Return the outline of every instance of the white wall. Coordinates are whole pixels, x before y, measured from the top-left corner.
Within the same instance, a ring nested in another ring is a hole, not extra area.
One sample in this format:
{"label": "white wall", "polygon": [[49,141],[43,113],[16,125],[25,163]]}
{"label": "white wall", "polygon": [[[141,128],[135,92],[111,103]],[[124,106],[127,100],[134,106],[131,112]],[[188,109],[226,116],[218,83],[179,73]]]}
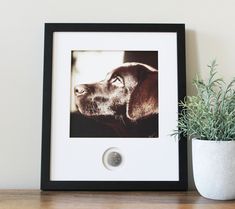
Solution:
{"label": "white wall", "polygon": [[[217,58],[220,67],[219,72],[227,80],[235,75],[234,67],[235,61],[234,51],[235,47],[235,1],[231,0],[224,1],[220,0],[180,0],[176,1],[170,0],[147,0],[143,1],[129,0],[112,1],[112,0],[87,1],[75,0],[43,0],[39,1],[33,0],[11,0],[5,1],[1,0],[0,9],[0,120],[0,188],[39,188],[40,174],[41,132],[42,81],[43,67],[43,50],[44,22],[108,22],[113,23],[117,22],[170,23],[186,23],[187,67],[187,89],[189,95],[194,92],[191,86],[192,78],[197,71],[206,76],[206,65],[212,58]],[[190,173],[190,188],[193,185]]]}

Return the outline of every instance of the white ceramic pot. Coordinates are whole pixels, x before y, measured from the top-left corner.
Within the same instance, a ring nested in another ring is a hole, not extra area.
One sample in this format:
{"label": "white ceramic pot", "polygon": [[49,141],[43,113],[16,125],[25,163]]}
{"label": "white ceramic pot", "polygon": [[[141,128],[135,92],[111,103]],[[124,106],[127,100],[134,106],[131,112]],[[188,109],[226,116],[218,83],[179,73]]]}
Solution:
{"label": "white ceramic pot", "polygon": [[193,169],[193,174],[196,187],[199,193],[203,196],[207,198],[219,200],[228,200],[235,199],[235,141],[212,141],[193,139],[192,142],[192,147]]}

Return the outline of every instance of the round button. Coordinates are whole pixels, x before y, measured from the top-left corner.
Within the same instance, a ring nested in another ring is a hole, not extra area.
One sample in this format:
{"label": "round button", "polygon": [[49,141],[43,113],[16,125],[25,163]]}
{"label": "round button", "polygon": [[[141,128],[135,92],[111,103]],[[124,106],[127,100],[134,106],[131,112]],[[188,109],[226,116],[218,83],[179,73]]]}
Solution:
{"label": "round button", "polygon": [[122,155],[121,157],[120,153],[113,151],[115,152],[110,152],[108,156],[107,155],[107,160],[109,161],[107,161],[109,165],[116,167],[120,165],[122,161]]}
{"label": "round button", "polygon": [[119,149],[117,148],[110,148],[104,152],[103,157],[103,163],[106,168],[110,170],[113,170],[119,167],[123,162],[123,158],[121,154]]}

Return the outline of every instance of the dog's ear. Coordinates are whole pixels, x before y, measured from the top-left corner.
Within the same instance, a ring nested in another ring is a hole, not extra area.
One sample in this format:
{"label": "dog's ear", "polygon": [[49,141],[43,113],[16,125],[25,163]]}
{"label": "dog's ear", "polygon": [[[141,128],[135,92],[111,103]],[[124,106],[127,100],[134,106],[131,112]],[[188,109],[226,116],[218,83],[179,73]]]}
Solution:
{"label": "dog's ear", "polygon": [[138,83],[131,95],[130,98],[129,102],[127,105],[127,116],[130,120],[135,121],[141,118],[143,118],[150,115],[158,113],[158,73],[159,72],[156,71],[152,72],[148,72],[144,79]]}

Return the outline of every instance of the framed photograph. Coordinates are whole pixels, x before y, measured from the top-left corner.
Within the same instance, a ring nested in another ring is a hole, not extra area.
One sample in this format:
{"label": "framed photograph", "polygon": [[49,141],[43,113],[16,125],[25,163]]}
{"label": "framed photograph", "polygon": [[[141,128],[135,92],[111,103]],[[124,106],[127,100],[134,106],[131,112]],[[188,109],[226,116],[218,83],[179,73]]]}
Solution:
{"label": "framed photograph", "polygon": [[182,190],[187,190],[187,147],[185,138],[180,140],[171,136],[173,130],[177,128],[178,115],[181,111],[177,103],[186,96],[185,71],[185,24],[74,24],[46,23],[45,28],[44,71],[42,142],[41,186],[42,190]]}

